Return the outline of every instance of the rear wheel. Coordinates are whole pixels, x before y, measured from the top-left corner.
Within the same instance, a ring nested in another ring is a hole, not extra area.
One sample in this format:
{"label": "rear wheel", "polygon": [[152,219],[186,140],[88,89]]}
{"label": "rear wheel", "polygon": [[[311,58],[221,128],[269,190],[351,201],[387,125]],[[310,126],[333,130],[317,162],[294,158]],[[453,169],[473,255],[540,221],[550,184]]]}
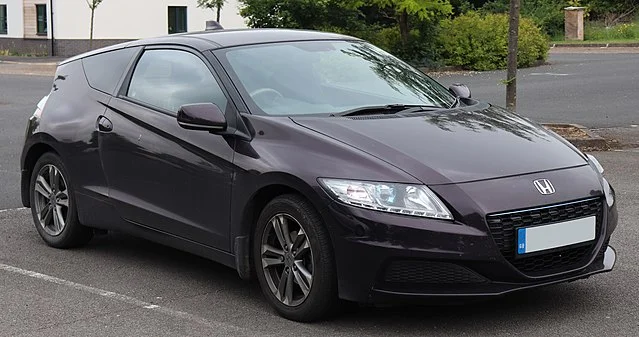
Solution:
{"label": "rear wheel", "polygon": [[78,220],[74,193],[68,179],[67,171],[59,157],[52,153],[45,153],[37,162],[32,172],[30,187],[31,209],[36,228],[41,237],[48,245],[58,248],[69,248],[85,244],[92,238],[93,233],[92,229],[82,226]]}
{"label": "rear wheel", "polygon": [[337,302],[337,283],[332,249],[327,231],[315,209],[304,199],[296,195],[285,195],[276,198],[265,207],[259,219],[253,240],[253,251],[257,274],[262,290],[269,303],[282,316],[292,320],[309,322],[324,318],[335,309]]}

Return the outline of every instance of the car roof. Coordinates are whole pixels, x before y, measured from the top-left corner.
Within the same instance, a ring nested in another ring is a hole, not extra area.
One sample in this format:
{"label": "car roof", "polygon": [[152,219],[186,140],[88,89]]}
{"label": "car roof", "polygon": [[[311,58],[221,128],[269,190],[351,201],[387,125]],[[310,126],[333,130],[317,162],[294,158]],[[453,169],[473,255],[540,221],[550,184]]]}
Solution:
{"label": "car roof", "polygon": [[163,44],[174,45],[182,45],[191,47],[201,51],[246,45],[283,42],[304,41],[337,40],[359,40],[353,37],[339,34],[307,30],[281,29],[267,29],[231,29],[229,30],[223,29],[188,33],[176,34],[160,37],[137,40],[123,43],[95,50],[72,57],[60,63],[61,64],[98,54],[128,47],[155,45]]}
{"label": "car roof", "polygon": [[219,48],[253,44],[282,42],[320,40],[343,40],[347,39],[352,40],[356,38],[339,34],[308,30],[280,29],[270,29],[254,29],[216,30],[191,33],[187,33],[180,36],[197,38],[209,41],[217,45]]}

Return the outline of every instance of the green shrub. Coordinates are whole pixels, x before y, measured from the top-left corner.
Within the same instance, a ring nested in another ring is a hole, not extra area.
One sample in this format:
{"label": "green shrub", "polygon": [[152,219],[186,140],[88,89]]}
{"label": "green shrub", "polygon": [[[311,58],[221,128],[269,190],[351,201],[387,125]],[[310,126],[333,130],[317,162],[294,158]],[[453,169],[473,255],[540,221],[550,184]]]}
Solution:
{"label": "green shrub", "polygon": [[585,40],[597,41],[614,40],[637,39],[639,38],[639,25],[632,23],[624,23],[616,25],[612,27],[606,27],[603,23],[597,22],[588,22],[585,26],[584,36]]}
{"label": "green shrub", "polygon": [[[508,45],[507,41],[508,27],[508,16],[504,14],[493,14],[481,15],[474,12],[470,12],[454,19],[443,22],[439,38],[442,48],[442,52],[447,64],[473,70],[491,70],[505,68],[507,63]],[[540,29],[532,20],[525,18],[520,18],[519,36],[518,67],[532,66],[537,60],[545,60],[549,49],[547,37],[542,33]]]}

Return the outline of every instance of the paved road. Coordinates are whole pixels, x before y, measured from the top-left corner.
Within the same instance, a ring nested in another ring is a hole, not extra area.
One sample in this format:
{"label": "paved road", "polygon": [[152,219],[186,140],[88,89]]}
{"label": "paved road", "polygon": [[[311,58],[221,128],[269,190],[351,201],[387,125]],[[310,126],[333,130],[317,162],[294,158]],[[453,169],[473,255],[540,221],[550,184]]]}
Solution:
{"label": "paved road", "polygon": [[[97,237],[85,248],[73,250],[57,250],[46,247],[35,232],[28,209],[12,209],[20,206],[18,188],[18,160],[24,124],[34,105],[49,90],[50,78],[0,75],[0,232],[0,336],[28,335],[53,336],[109,335],[113,336],[210,335],[288,336],[319,335],[351,336],[372,335],[513,336],[565,335],[570,336],[638,336],[639,329],[639,254],[634,248],[639,240],[639,231],[635,221],[639,216],[639,153],[613,152],[596,154],[607,170],[607,176],[617,188],[621,218],[618,230],[612,241],[620,256],[616,269],[611,273],[572,283],[522,293],[487,302],[455,306],[380,308],[365,308],[347,314],[334,321],[307,325],[290,322],[277,317],[262,299],[256,284],[240,281],[234,271],[212,262],[142,240],[118,234]],[[593,69],[578,64],[597,64],[598,60],[611,69],[619,65],[632,66],[631,56],[622,57],[561,55],[553,58],[554,65],[548,70]],[[546,86],[559,86],[555,75],[531,75],[535,72],[546,72],[545,68],[526,69],[521,89],[531,96],[534,90],[552,93]],[[477,96],[499,99],[498,72],[467,78]],[[594,96],[604,99],[591,104],[618,105],[616,91]],[[554,96],[556,101],[568,104],[574,99],[563,94]],[[581,89],[591,94],[583,99],[590,100],[596,89],[583,85]],[[607,75],[595,71],[591,76],[601,76],[604,83],[613,82]],[[626,85],[632,85],[632,75],[623,76],[620,70],[618,78],[627,80]],[[630,117],[622,114],[613,118],[630,124]],[[527,104],[526,94],[521,95],[522,114]],[[571,83],[580,83],[572,79],[568,75],[559,77]],[[586,125],[599,126],[593,118],[593,123],[576,120]],[[579,88],[564,88],[577,93]],[[445,77],[444,82],[458,79]]]}
{"label": "paved road", "polygon": [[[591,53],[577,54],[562,53],[550,55],[550,65],[520,70],[518,81],[518,112],[541,122],[579,123],[592,128],[628,126],[632,124],[639,124],[639,108],[637,97],[639,90],[639,54],[595,54]],[[440,81],[447,85],[457,82],[466,84],[470,87],[474,97],[500,105],[505,106],[505,87],[501,82],[506,76],[504,71],[447,75],[437,76]]]}
{"label": "paved road", "polygon": [[39,100],[48,93],[51,87],[52,79],[48,77],[9,75],[0,75],[0,209],[12,208],[21,206],[19,194],[19,186],[20,174],[19,161],[27,119],[34,111]]}

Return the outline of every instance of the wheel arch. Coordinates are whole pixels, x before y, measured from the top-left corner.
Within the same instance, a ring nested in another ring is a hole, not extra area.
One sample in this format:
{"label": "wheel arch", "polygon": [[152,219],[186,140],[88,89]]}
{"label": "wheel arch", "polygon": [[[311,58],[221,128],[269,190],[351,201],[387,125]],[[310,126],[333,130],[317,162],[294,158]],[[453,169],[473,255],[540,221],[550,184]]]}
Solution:
{"label": "wheel arch", "polygon": [[21,163],[21,200],[24,207],[30,207],[30,192],[29,188],[33,169],[39,158],[46,153],[51,152],[59,156],[60,156],[60,152],[56,148],[48,135],[40,135],[35,137],[31,143],[23,152],[23,157]]}
{"label": "wheel arch", "polygon": [[[261,183],[247,182],[247,186],[253,186],[252,193],[245,193],[245,200],[234,200],[233,216],[237,220],[232,222],[231,230],[237,271],[241,278],[250,280],[254,269],[251,252],[253,232],[261,212],[268,203],[279,196],[289,194],[297,194],[312,204],[324,222],[330,221],[326,216],[325,205],[322,201],[322,195],[308,183],[301,179],[290,174],[289,173],[267,173],[260,176]],[[245,191],[242,187],[238,186],[238,193]]]}

